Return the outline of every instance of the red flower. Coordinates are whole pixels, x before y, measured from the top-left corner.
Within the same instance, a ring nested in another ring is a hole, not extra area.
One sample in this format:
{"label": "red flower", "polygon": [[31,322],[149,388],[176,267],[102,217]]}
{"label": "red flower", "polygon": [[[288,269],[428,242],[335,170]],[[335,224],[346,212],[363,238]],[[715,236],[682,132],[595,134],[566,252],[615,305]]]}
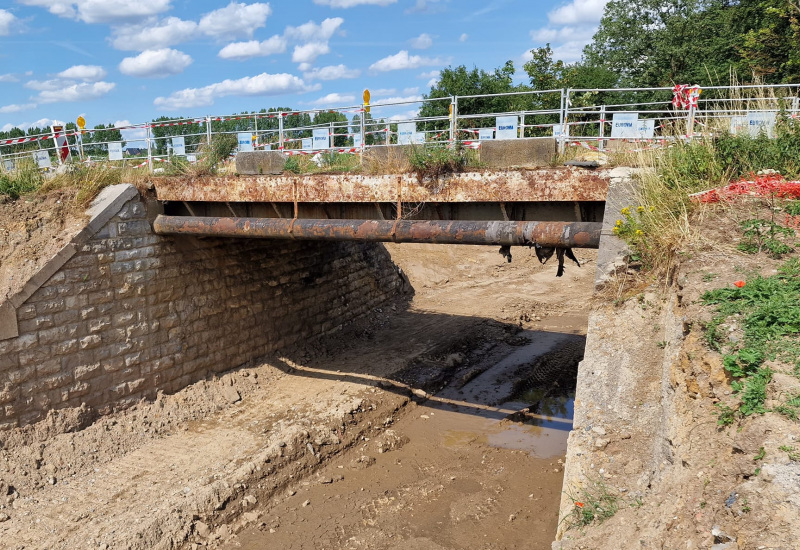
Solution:
{"label": "red flower", "polygon": [[583,509],[584,505],[582,502],[577,502],[576,500],[575,505],[576,506]]}
{"label": "red flower", "polygon": [[740,281],[736,281],[732,284],[738,288],[741,288],[745,286],[745,281],[739,280]]}

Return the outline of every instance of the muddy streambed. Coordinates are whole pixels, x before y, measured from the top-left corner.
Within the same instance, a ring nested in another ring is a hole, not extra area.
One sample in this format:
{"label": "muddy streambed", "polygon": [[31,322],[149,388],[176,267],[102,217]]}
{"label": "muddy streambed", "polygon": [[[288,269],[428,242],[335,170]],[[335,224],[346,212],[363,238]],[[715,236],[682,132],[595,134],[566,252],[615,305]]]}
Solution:
{"label": "muddy streambed", "polygon": [[451,353],[437,361],[423,357],[394,375],[394,379],[435,392],[427,395],[418,390],[406,411],[395,420],[386,420],[386,432],[373,440],[363,440],[359,445],[331,461],[309,479],[298,481],[261,508],[259,521],[227,542],[224,548],[337,549],[474,549],[549,548],[555,532],[562,479],[562,463],[572,416],[575,373],[583,352],[584,336],[574,334],[533,330],[515,331],[512,327],[504,341],[486,340],[473,349]]}

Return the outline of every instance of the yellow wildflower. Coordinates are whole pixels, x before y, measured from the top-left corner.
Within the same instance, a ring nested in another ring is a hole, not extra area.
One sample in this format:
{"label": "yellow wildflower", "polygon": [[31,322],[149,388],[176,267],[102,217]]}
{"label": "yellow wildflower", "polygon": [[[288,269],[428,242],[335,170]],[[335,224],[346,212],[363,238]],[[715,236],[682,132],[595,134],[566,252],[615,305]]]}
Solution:
{"label": "yellow wildflower", "polygon": [[644,212],[645,210],[646,209],[642,206],[638,206],[637,208],[637,212],[640,213]]}
{"label": "yellow wildflower", "polygon": [[617,234],[619,231],[619,227],[616,226],[612,229],[612,233]]}
{"label": "yellow wildflower", "polygon": [[623,220],[620,219],[616,220],[616,224],[614,224],[618,227],[622,225],[622,221]]}
{"label": "yellow wildflower", "polygon": [[636,230],[635,234],[638,236],[642,235],[643,234],[642,230]]}
{"label": "yellow wildflower", "polygon": [[630,211],[630,208],[628,207],[626,207],[621,210],[621,213],[626,216],[629,215]]}
{"label": "yellow wildflower", "polygon": [[650,212],[654,212],[655,208],[654,206],[650,206],[649,210]]}

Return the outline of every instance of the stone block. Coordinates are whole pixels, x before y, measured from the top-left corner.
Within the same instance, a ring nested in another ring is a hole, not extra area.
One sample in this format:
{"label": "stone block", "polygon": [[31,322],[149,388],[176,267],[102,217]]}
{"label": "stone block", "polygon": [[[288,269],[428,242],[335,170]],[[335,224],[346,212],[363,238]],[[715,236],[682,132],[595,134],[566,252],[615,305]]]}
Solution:
{"label": "stone block", "polygon": [[236,172],[240,174],[251,175],[274,174],[282,174],[286,161],[286,157],[280,151],[253,151],[251,152],[239,152],[236,156]]}
{"label": "stone block", "polygon": [[527,139],[488,141],[481,141],[480,160],[490,168],[498,169],[516,167],[537,167],[550,165],[556,157],[556,139],[546,138],[548,139]]}

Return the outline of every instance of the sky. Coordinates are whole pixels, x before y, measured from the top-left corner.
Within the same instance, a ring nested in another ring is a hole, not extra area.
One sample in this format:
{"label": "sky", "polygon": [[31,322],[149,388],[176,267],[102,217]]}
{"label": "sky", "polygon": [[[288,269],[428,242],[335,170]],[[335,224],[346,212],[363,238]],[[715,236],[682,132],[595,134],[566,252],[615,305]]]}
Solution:
{"label": "sky", "polygon": [[218,116],[273,107],[309,109],[359,105],[364,88],[370,89],[373,103],[420,99],[436,81],[440,68],[461,65],[490,70],[514,60],[520,82],[525,76],[522,67],[531,49],[550,43],[557,58],[575,62],[597,28],[606,0],[274,0],[267,2],[193,0],[0,0],[0,130],[49,125],[53,120],[74,121],[81,114],[89,128],[99,124],[127,125],[145,122],[159,116]]}

